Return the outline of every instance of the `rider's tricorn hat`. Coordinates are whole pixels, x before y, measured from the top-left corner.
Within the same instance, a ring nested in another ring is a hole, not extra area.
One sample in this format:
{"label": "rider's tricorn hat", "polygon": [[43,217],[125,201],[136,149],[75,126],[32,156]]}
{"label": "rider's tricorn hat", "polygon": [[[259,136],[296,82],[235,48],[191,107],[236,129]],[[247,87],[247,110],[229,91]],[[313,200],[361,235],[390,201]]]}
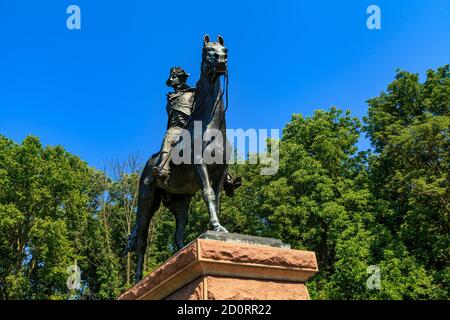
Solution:
{"label": "rider's tricorn hat", "polygon": [[189,78],[190,74],[186,72],[185,71],[185,70],[180,67],[174,67],[170,69],[170,76],[175,75],[187,78],[188,76]]}

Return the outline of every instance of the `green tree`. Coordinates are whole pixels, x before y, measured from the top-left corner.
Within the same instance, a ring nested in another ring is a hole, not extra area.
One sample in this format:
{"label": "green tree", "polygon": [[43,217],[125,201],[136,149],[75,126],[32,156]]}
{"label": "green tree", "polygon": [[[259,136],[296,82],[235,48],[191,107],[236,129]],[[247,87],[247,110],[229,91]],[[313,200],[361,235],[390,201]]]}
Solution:
{"label": "green tree", "polygon": [[[365,228],[371,220],[367,175],[364,169],[365,153],[358,153],[356,145],[360,134],[361,125],[358,119],[332,106],[329,111],[318,110],[312,117],[305,118],[300,115],[294,115],[284,129],[280,149],[280,168],[277,174],[264,183],[261,188],[262,200],[260,209],[263,216],[268,220],[272,236],[283,239],[287,243],[298,249],[312,250],[316,252],[321,272],[311,282],[311,295],[316,298],[329,298],[333,288],[337,285],[337,281],[329,283],[330,277],[340,270],[340,288],[334,290],[340,291],[342,297],[348,298],[356,294],[352,288],[358,285],[365,292],[365,284],[355,282],[354,274],[345,268],[339,269],[338,261],[348,264],[347,258],[351,256],[353,260],[352,267],[360,266],[357,271],[359,279],[368,278],[365,274],[369,256],[368,250],[370,237],[365,235],[364,241],[360,240],[361,235],[371,234]],[[349,246],[353,241],[357,245]]]}
{"label": "green tree", "polygon": [[[105,188],[101,183],[103,175],[91,168],[77,157],[68,153],[61,147],[43,147],[36,137],[29,136],[20,145],[0,135],[0,233],[1,237],[0,248],[0,287],[4,299],[64,299],[75,296],[81,298],[89,291],[91,295],[102,282],[101,276],[103,266],[109,263],[103,255],[98,255],[98,251],[104,241],[100,238],[99,199]],[[67,288],[68,268],[76,262],[82,270],[81,289],[71,293]],[[97,258],[102,263],[94,263]]]}
{"label": "green tree", "polygon": [[[436,70],[428,70],[425,82],[420,84],[418,75],[398,70],[395,79],[380,96],[369,100],[369,112],[365,119],[367,132],[377,153],[373,154],[370,159],[370,171],[371,191],[377,201],[377,221],[385,226],[393,239],[400,242],[403,248],[400,256],[410,256],[414,262],[435,288],[434,295],[442,298],[449,296],[450,280],[449,262],[450,258],[450,224],[449,220],[450,206],[449,160],[450,154],[450,77],[449,64]],[[422,294],[410,298],[432,297],[433,295]]]}

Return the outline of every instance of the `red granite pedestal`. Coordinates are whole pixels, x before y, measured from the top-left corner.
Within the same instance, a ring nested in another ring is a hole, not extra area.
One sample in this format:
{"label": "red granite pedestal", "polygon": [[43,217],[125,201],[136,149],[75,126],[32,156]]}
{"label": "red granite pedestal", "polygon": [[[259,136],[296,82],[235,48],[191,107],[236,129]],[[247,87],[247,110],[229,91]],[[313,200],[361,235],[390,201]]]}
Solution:
{"label": "red granite pedestal", "polygon": [[248,243],[241,241],[228,241],[198,238],[173,256],[161,266],[119,297],[119,300],[263,300],[310,300],[306,284],[307,280],[318,271],[316,257],[314,252],[295,250],[284,247],[267,245],[262,242],[255,241]]}

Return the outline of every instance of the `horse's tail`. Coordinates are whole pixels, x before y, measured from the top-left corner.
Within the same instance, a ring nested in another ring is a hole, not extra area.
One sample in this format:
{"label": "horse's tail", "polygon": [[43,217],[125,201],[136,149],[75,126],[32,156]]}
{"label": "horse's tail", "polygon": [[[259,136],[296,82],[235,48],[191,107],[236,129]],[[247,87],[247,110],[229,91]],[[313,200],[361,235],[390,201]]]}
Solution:
{"label": "horse's tail", "polygon": [[128,253],[136,251],[137,247],[137,223],[136,223],[131,233],[128,237],[127,244],[126,248],[123,250],[122,255],[122,256],[126,256]]}

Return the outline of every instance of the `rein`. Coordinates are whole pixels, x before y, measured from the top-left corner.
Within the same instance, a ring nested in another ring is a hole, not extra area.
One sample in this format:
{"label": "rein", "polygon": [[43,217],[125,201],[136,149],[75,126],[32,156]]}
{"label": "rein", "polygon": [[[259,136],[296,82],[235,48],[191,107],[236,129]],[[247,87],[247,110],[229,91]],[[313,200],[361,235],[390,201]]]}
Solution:
{"label": "rein", "polygon": [[223,99],[224,93],[225,95],[225,104],[224,113],[222,118],[221,123],[218,129],[220,131],[223,125],[225,119],[225,115],[228,109],[229,104],[228,97],[228,86],[229,82],[228,77],[228,68],[225,72],[224,77],[224,85],[223,83],[224,90],[222,90],[220,97],[216,102],[214,106],[212,114],[214,114],[216,110],[217,104]]}
{"label": "rein", "polygon": [[[225,72],[224,78],[224,82],[225,100],[225,106],[223,115],[222,119],[221,124],[219,127],[219,131],[222,127],[225,119],[225,115],[227,111],[229,106],[228,89],[229,82],[228,71],[228,67]],[[220,101],[223,97],[223,91],[221,97],[219,100]]]}

